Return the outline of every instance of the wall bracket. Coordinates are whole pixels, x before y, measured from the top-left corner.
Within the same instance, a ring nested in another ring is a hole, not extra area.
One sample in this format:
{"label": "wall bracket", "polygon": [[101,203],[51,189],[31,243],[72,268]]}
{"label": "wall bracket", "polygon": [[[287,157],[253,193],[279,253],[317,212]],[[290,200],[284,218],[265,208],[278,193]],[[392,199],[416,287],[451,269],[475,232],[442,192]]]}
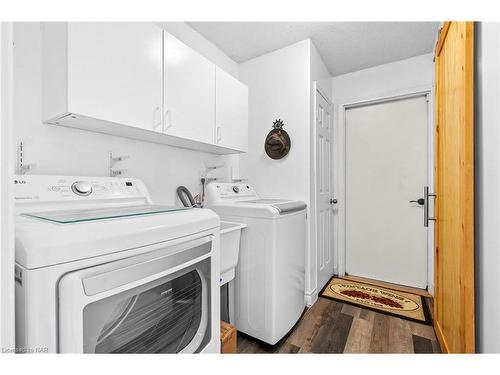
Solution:
{"label": "wall bracket", "polygon": [[24,143],[21,139],[18,143],[17,148],[17,174],[21,175],[25,174],[33,169],[37,165],[33,163],[29,164],[25,163],[25,147]]}
{"label": "wall bracket", "polygon": [[129,156],[128,155],[120,156],[113,156],[113,152],[109,152],[109,176],[112,177],[117,177],[122,175],[127,172],[127,169],[115,169],[113,168],[115,164],[125,160],[129,158]]}

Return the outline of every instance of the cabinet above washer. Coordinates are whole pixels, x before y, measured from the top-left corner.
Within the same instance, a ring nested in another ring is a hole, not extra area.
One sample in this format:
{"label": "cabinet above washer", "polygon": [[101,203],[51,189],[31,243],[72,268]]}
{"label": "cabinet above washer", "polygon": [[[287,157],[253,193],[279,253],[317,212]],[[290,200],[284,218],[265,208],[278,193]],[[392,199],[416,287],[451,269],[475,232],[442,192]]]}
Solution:
{"label": "cabinet above washer", "polygon": [[208,143],[214,143],[215,111],[216,106],[215,97],[215,65],[166,31],[163,35],[164,45],[164,52],[163,56],[164,66],[164,109],[165,123],[163,131],[167,134]]}
{"label": "cabinet above washer", "polygon": [[216,125],[216,136],[215,141],[217,145],[224,147],[233,147],[239,150],[247,152],[248,146],[248,87],[218,67],[216,69],[216,109],[215,113]]}
{"label": "cabinet above washer", "polygon": [[[240,98],[244,85],[232,77],[240,86],[234,85],[223,88],[224,95],[220,96],[221,89],[217,90],[216,70],[225,73],[204,57],[153,23],[129,22],[72,22],[68,23],[42,23],[42,52],[43,122],[47,124],[70,127],[218,154],[245,153],[248,128],[248,101],[244,100],[244,107],[237,106],[238,115],[224,115],[225,125],[216,124],[216,108],[231,108],[235,98]],[[246,140],[233,136],[235,132]]]}

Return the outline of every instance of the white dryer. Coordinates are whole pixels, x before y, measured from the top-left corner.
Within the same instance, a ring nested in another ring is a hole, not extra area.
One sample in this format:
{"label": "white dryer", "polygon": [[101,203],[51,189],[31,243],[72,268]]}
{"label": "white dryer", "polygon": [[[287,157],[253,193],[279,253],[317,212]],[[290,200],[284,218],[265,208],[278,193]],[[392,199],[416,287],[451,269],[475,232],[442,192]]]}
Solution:
{"label": "white dryer", "polygon": [[247,227],[241,236],[239,262],[236,272],[234,293],[235,305],[234,321],[238,330],[267,343],[273,345],[286,335],[299,319],[305,307],[305,260],[306,238],[306,203],[299,201],[276,199],[260,199],[251,185],[246,183],[231,183],[214,181],[207,185],[205,198],[206,206],[214,210],[223,220],[247,223]]}
{"label": "white dryer", "polygon": [[15,177],[16,235],[16,346],[21,352],[126,353],[160,352],[165,353],[190,352],[219,352],[219,217],[208,209],[184,209],[153,204],[144,183],[136,179],[122,178],[48,176],[24,175]]}

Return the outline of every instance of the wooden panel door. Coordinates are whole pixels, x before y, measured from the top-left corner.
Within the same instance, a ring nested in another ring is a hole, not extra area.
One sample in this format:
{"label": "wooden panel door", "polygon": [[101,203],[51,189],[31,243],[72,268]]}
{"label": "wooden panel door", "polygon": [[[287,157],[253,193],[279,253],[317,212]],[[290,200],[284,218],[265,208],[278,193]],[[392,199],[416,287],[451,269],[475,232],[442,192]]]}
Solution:
{"label": "wooden panel door", "polygon": [[435,62],[436,76],[436,161],[435,166],[436,188],[435,214],[437,218],[435,228],[435,295],[434,326],[443,351],[453,353],[470,353],[475,351],[474,322],[474,176],[473,67],[473,22],[447,22],[441,30],[436,50]]}

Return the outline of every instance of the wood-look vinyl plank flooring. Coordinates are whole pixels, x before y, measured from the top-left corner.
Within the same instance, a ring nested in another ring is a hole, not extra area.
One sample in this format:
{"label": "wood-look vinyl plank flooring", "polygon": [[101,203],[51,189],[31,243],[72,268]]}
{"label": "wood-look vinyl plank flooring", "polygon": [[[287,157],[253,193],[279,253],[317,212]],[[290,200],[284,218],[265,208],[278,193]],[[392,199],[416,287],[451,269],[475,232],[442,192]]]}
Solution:
{"label": "wood-look vinyl plank flooring", "polygon": [[[441,353],[440,349],[432,326],[422,324],[336,301],[325,298],[319,297],[317,302],[305,312],[300,320],[289,334],[275,346],[268,345],[249,336],[239,333],[237,347],[238,353]],[[427,301],[429,306],[433,301]]]}

